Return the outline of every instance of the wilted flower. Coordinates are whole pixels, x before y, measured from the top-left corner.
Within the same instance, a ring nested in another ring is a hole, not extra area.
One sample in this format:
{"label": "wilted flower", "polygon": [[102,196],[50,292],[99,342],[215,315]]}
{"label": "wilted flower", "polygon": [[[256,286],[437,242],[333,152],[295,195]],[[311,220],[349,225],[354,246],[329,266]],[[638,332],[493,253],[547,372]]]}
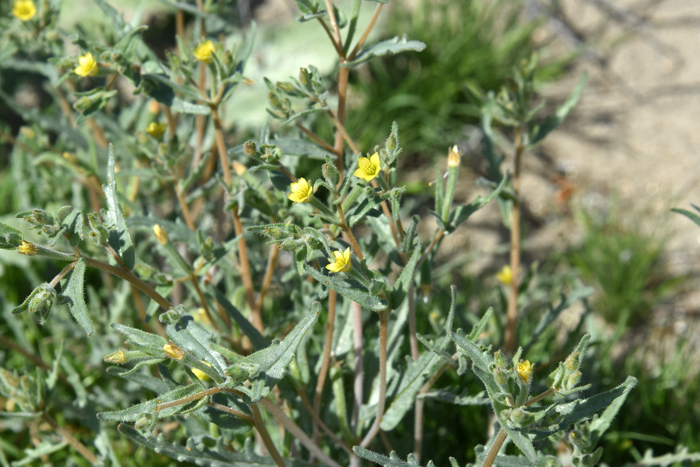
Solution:
{"label": "wilted flower", "polygon": [[97,62],[91,53],[92,52],[87,52],[86,54],[79,57],[79,66],[74,69],[74,73],[82,77],[90,76],[94,76],[98,70],[98,66]]}
{"label": "wilted flower", "polygon": [[290,184],[291,193],[288,196],[288,200],[289,199],[295,203],[299,203],[308,202],[312,198],[313,194],[313,189],[311,185],[303,178],[299,178],[298,182]]}
{"label": "wilted flower", "polygon": [[168,343],[163,346],[163,350],[166,355],[174,359],[179,361],[183,359],[186,353],[179,347],[173,343]]}
{"label": "wilted flower", "polygon": [[38,247],[36,244],[22,240],[22,241],[21,245],[17,248],[19,253],[29,256],[33,256],[37,254],[38,252]]}
{"label": "wilted flower", "polygon": [[381,169],[381,162],[378,153],[374,153],[370,158],[364,157],[360,157],[358,160],[358,167],[353,174],[353,175],[365,180],[369,182],[375,178],[379,173]]}
{"label": "wilted flower", "polygon": [[351,266],[350,256],[351,256],[350,248],[348,247],[344,252],[338,251],[333,252],[334,257],[334,261],[325,267],[332,272],[336,273],[341,272],[345,272],[349,270]]}

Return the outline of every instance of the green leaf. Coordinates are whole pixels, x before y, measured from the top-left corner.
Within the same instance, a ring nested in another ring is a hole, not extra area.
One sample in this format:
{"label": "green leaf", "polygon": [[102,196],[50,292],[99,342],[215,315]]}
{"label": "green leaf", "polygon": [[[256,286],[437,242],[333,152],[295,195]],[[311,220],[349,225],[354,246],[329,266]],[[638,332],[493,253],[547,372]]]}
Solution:
{"label": "green leaf", "polygon": [[132,342],[138,345],[154,352],[161,353],[163,352],[163,348],[168,342],[165,338],[155,334],[150,333],[118,323],[112,323],[111,326],[114,330],[123,334]]}
{"label": "green leaf", "polygon": [[[357,456],[385,467],[421,467],[413,454],[408,455],[407,461],[403,461],[396,453],[395,451],[391,451],[389,458],[385,456],[363,448],[359,446],[353,446],[353,451]],[[435,467],[431,460],[427,467]]]}
{"label": "green leaf", "polygon": [[374,297],[367,292],[359,290],[361,286],[357,283],[353,283],[334,277],[324,275],[319,271],[305,263],[304,267],[307,273],[320,283],[331,288],[350,300],[359,304],[363,307],[375,311],[381,311],[387,308],[388,304],[387,300],[378,297]]}
{"label": "green leaf", "polygon": [[464,406],[481,405],[487,405],[491,403],[485,391],[482,391],[477,394],[472,396],[468,395],[468,391],[465,389],[461,394],[457,394],[451,391],[445,390],[436,390],[425,393],[425,395],[419,398],[431,399],[456,405]]}
{"label": "green leaf", "polygon": [[[168,392],[148,401],[135,405],[123,410],[104,412],[97,413],[97,418],[101,420],[112,421],[128,421],[135,422],[144,415],[154,413],[156,406],[191,396],[203,390],[198,382],[186,386],[182,386]],[[199,400],[195,400],[184,404],[163,409],[157,412],[158,419],[174,415],[182,412],[196,405]]]}
{"label": "green leaf", "polygon": [[504,424],[501,419],[501,424],[502,428],[528,459],[532,462],[537,462],[537,454],[531,440],[526,434],[527,430],[520,430],[509,427]]}
{"label": "green leaf", "polygon": [[213,369],[205,367],[200,369],[215,379],[215,375],[211,374],[215,369],[218,374],[217,376],[224,375],[225,371],[225,365],[223,359],[216,353],[209,349],[212,343],[211,334],[198,325],[191,316],[183,316],[177,323],[166,325],[166,332],[173,342],[187,352],[192,354],[198,359],[209,363]]}
{"label": "green leaf", "polygon": [[[695,223],[700,226],[700,215],[697,214],[693,212],[687,210],[676,208],[674,208],[670,211],[684,215]],[[696,211],[700,212],[700,208],[694,205],[692,205],[695,209]]]}
{"label": "green leaf", "polygon": [[22,232],[10,226],[0,222],[0,249],[6,249],[13,250],[17,248],[21,243],[24,238]]}
{"label": "green leaf", "polygon": [[76,247],[83,237],[84,219],[82,211],[78,209],[73,209],[65,218],[61,223],[69,235],[69,244]]}
{"label": "green leaf", "polygon": [[412,51],[419,52],[425,49],[426,45],[423,42],[415,40],[408,40],[405,36],[401,38],[397,37],[382,41],[372,45],[365,49],[356,56],[354,60],[341,64],[341,66],[348,67],[355,67],[374,58],[390,54],[397,54],[408,51]]}
{"label": "green leaf", "polygon": [[210,107],[202,105],[196,104],[191,103],[183,100],[177,97],[174,97],[171,102],[170,106],[172,111],[183,113],[198,115],[209,115],[211,111]]}
{"label": "green leaf", "polygon": [[625,382],[611,390],[597,395],[590,398],[557,405],[553,410],[563,416],[562,420],[548,426],[544,426],[532,431],[537,433],[537,439],[541,439],[545,438],[550,434],[557,431],[566,429],[573,424],[588,418],[598,411],[609,406],[618,398],[623,397],[623,402],[628,392],[636,386],[638,382],[636,378],[629,376]]}
{"label": "green leaf", "polygon": [[[181,463],[187,462],[201,466],[214,467],[249,467],[276,466],[271,457],[261,457],[253,452],[250,438],[246,440],[245,447],[242,452],[231,452],[225,445],[222,437],[214,439],[206,435],[189,438],[184,446],[177,443],[169,444],[162,433],[156,438],[151,437],[145,438],[131,426],[124,424],[120,424],[117,429],[129,439],[158,453],[163,454]],[[294,459],[284,459],[286,465],[290,467],[305,467],[309,465]]]}
{"label": "green leaf", "polygon": [[107,210],[104,216],[105,224],[112,228],[109,233],[107,241],[112,248],[119,254],[128,269],[133,269],[135,258],[134,248],[121,204],[119,202],[117,191],[117,185],[115,175],[115,157],[113,145],[110,143],[108,152],[107,183],[103,188],[107,203]]}
{"label": "green leaf", "polygon": [[68,276],[61,281],[63,293],[60,296],[61,303],[67,304],[72,315],[89,336],[93,333],[94,329],[85,301],[84,290],[84,277],[86,266],[86,260],[82,257],[75,262],[75,266]]}
{"label": "green leaf", "polygon": [[286,368],[295,356],[298,347],[306,334],[317,320],[321,310],[320,302],[314,302],[309,313],[296,325],[283,341],[275,341],[268,347],[258,351],[245,358],[246,362],[258,366],[260,374],[253,382],[251,391],[243,383],[236,387],[247,395],[249,400],[244,399],[246,404],[254,403],[266,397],[277,383],[284,377]]}
{"label": "green leaf", "polygon": [[546,117],[544,121],[539,125],[534,125],[531,127],[530,146],[534,146],[541,141],[553,130],[562,123],[569,113],[577,103],[581,95],[588,77],[587,73],[584,73],[579,83],[567,100],[556,110],[555,115]]}
{"label": "green leaf", "polygon": [[509,177],[507,172],[506,175],[501,179],[497,188],[486,196],[477,196],[477,198],[467,205],[457,207],[450,215],[446,231],[450,232],[457,228],[460,224],[467,220],[471,215],[485,206],[502,192],[506,185]]}

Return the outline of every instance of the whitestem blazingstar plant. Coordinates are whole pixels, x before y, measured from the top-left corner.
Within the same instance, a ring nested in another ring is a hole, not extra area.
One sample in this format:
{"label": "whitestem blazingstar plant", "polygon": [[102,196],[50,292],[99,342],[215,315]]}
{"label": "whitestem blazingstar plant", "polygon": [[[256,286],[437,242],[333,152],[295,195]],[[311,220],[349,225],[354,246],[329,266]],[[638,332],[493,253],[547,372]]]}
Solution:
{"label": "whitestem blazingstar plant", "polygon": [[[489,193],[461,206],[454,204],[462,154],[454,144],[436,168],[433,215],[438,226],[424,242],[418,234],[422,222],[399,177],[401,150],[398,125],[387,121],[384,145],[361,149],[345,127],[349,78],[355,68],[378,57],[425,49],[425,43],[401,38],[366,43],[385,5],[379,1],[368,24],[360,24],[360,0],[342,14],[331,0],[297,0],[301,22],[312,22],[326,34],[337,56],[337,82],[329,83],[313,65],[302,64],[298,78],[268,84],[269,113],[280,126],[262,128],[258,140],[236,141],[226,130],[222,108],[242,82],[256,27],[234,50],[227,48],[240,31],[225,22],[233,13],[225,2],[177,4],[177,49],[167,51],[163,62],[143,43],[144,26],[128,25],[106,2],[96,2],[110,20],[110,34],[74,38],[82,54],[66,54],[54,23],[59,10],[47,3],[33,41],[51,60],[33,56],[38,69],[50,69],[52,92],[57,104],[41,115],[25,109],[2,92],[0,98],[32,125],[33,137],[25,133],[14,142],[13,162],[24,198],[45,208],[23,206],[17,215],[36,236],[0,222],[0,247],[50,264],[41,273],[50,278],[12,309],[12,332],[1,343],[37,363],[37,371],[0,371],[0,395],[20,409],[0,416],[17,417],[16,430],[33,430],[43,419],[54,432],[23,458],[32,460],[65,448],[93,465],[118,461],[119,437],[181,462],[214,466],[267,465],[361,465],[364,459],[383,465],[415,467],[432,453],[423,445],[424,407],[442,374],[455,372],[463,381],[478,380],[485,390],[476,396],[441,395],[440,400],[462,405],[491,406],[496,418],[493,438],[476,449],[475,465],[596,465],[603,452],[595,447],[637,380],[631,377],[613,390],[584,399],[579,382],[594,379],[582,366],[590,338],[586,335],[546,379],[537,372],[545,358],[531,350],[563,310],[591,292],[580,286],[542,316],[536,334],[518,333],[517,293],[529,285],[504,269],[498,279],[513,289],[505,314],[488,309],[467,334],[453,325],[466,319],[454,286],[444,300],[435,275],[442,240],[495,198],[502,205],[513,242],[510,271],[519,271],[519,219],[521,158],[564,119],[581,92],[580,86],[554,117],[538,120],[533,89],[534,61],[515,73],[515,86],[499,94],[480,94]],[[514,127],[514,175],[501,172],[494,125]],[[28,340],[17,338],[22,322],[37,335],[54,332],[54,352],[37,353]],[[12,12],[19,21],[34,21],[33,2],[16,1]],[[328,141],[313,131],[316,118],[334,127]],[[410,458],[403,462],[386,444],[409,439],[401,448]],[[108,395],[94,383],[104,378],[115,383]],[[184,13],[196,12],[193,29],[184,29]],[[115,97],[131,88],[130,105]],[[6,37],[19,50],[24,35]],[[77,401],[68,411],[61,406],[68,395]],[[421,289],[432,310],[415,300]],[[23,312],[39,314],[40,329]],[[161,466],[162,458],[153,454],[150,463]],[[77,342],[83,353],[67,352]],[[517,448],[501,450],[508,441]]]}

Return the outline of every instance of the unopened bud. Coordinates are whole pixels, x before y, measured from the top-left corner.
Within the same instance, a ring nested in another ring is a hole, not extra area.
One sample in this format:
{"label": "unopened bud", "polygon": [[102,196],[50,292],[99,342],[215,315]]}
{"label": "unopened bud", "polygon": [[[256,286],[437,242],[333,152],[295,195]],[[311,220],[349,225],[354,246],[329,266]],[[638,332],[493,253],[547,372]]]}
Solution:
{"label": "unopened bud", "polygon": [[253,156],[257,152],[257,148],[255,144],[252,140],[249,140],[244,143],[244,150],[245,154],[249,156]]}
{"label": "unopened bud", "polygon": [[265,234],[266,234],[273,238],[279,238],[281,234],[281,230],[277,227],[267,227],[269,228],[265,228]]}
{"label": "unopened bud", "polygon": [[299,77],[299,82],[304,86],[308,85],[309,81],[309,73],[307,69],[302,67],[300,70]]}
{"label": "unopened bud", "polygon": [[508,361],[500,350],[498,350],[494,355],[496,365],[500,368],[507,368],[508,366]]}
{"label": "unopened bud", "polygon": [[286,93],[290,93],[293,91],[293,87],[291,83],[287,82],[277,82],[276,85],[277,88]]}
{"label": "unopened bud", "polygon": [[572,371],[576,370],[578,367],[578,362],[579,352],[572,352],[567,358],[564,363],[567,370]]}
{"label": "unopened bud", "polygon": [[282,242],[281,247],[283,250],[292,252],[296,250],[296,243],[293,239],[289,239]]}
{"label": "unopened bud", "polygon": [[33,296],[29,303],[28,310],[33,313],[38,313],[40,316],[41,325],[45,323],[49,316],[52,305],[57,295],[56,291],[53,286],[47,283],[45,283],[39,286],[40,291]]}
{"label": "unopened bud", "polygon": [[143,430],[145,428],[149,425],[150,425],[151,419],[150,414],[144,414],[137,420],[134,426],[135,429],[139,431]]}
{"label": "unopened bud", "polygon": [[448,167],[459,167],[461,158],[461,153],[458,149],[457,145],[455,145],[449,150],[448,159]]}
{"label": "unopened bud", "polygon": [[126,352],[123,350],[119,350],[105,357],[104,356],[104,361],[108,363],[119,364],[123,364],[127,362],[126,356]]}
{"label": "unopened bud", "polygon": [[576,371],[572,373],[569,377],[568,382],[569,388],[572,388],[576,386],[580,381],[582,375],[580,371],[576,370]]}
{"label": "unopened bud", "polygon": [[322,172],[325,179],[330,183],[334,185],[338,185],[340,176],[338,170],[334,163],[330,162],[327,162],[322,165]]}
{"label": "unopened bud", "polygon": [[160,105],[155,99],[151,99],[148,104],[148,109],[149,113],[154,114],[156,114],[160,112]]}
{"label": "unopened bud", "polygon": [[167,234],[163,228],[160,225],[156,224],[153,227],[153,232],[158,242],[162,245],[167,245],[169,241]]}
{"label": "unopened bud", "polygon": [[171,342],[163,346],[163,352],[168,356],[176,360],[180,361],[185,357],[185,352],[179,347],[175,344]]}
{"label": "unopened bud", "polygon": [[501,385],[505,385],[508,379],[508,375],[503,371],[499,368],[496,368],[495,372],[494,373],[494,377],[497,384]]}
{"label": "unopened bud", "polygon": [[235,172],[238,176],[241,176],[247,172],[247,167],[243,164],[237,161],[232,161],[232,166]]}

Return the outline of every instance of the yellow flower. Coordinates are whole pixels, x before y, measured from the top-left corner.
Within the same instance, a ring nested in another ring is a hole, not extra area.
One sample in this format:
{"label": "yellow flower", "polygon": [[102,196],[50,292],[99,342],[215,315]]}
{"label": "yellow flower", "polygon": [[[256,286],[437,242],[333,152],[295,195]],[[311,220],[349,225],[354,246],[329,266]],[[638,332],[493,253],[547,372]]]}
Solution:
{"label": "yellow flower", "polygon": [[362,157],[358,158],[358,167],[353,174],[353,175],[365,180],[369,182],[375,178],[379,173],[381,169],[381,164],[380,159],[378,153],[374,153],[370,158]]}
{"label": "yellow flower", "polygon": [[80,65],[74,69],[74,73],[82,77],[90,76],[94,76],[98,70],[98,66],[97,62],[91,53],[88,52],[84,55],[80,56],[78,60]]}
{"label": "yellow flower", "polygon": [[109,363],[122,364],[126,363],[127,361],[126,356],[126,352],[123,350],[119,350],[105,357],[104,356],[104,361]]}
{"label": "yellow flower", "polygon": [[512,270],[510,266],[506,265],[495,275],[498,281],[505,285],[510,285],[513,279],[513,275]]}
{"label": "yellow flower", "polygon": [[516,371],[523,382],[528,384],[532,381],[532,376],[533,366],[528,360],[519,362],[516,366]]}
{"label": "yellow flower", "polygon": [[295,203],[301,203],[310,201],[313,195],[313,189],[309,182],[303,178],[299,178],[298,182],[290,184],[290,188],[292,192],[288,195],[288,199],[289,199]]}
{"label": "yellow flower", "polygon": [[146,133],[156,139],[160,140],[165,132],[167,127],[167,123],[161,123],[151,122],[146,129]]}
{"label": "yellow flower", "polygon": [[168,235],[165,231],[160,225],[156,224],[153,227],[153,232],[158,242],[162,245],[166,245],[169,241]]}
{"label": "yellow flower", "polygon": [[19,253],[29,256],[33,256],[37,254],[38,252],[38,247],[36,244],[22,240],[22,241],[21,245],[17,248]]}
{"label": "yellow flower", "polygon": [[344,252],[338,251],[333,252],[334,257],[334,261],[325,267],[332,272],[336,273],[341,272],[345,272],[349,270],[351,266],[350,256],[351,256],[350,248],[348,247]]}
{"label": "yellow flower", "polygon": [[208,64],[213,63],[212,54],[215,50],[215,46],[211,40],[207,40],[199,44],[195,49],[193,53],[196,59],[204,62]]}
{"label": "yellow flower", "polygon": [[185,355],[185,351],[173,343],[168,343],[163,346],[163,350],[166,355],[174,359],[179,361],[183,359]]}
{"label": "yellow flower", "polygon": [[35,16],[37,11],[34,2],[31,0],[16,0],[14,3],[12,12],[13,16],[14,16],[24,22],[28,21]]}
{"label": "yellow flower", "polygon": [[[196,368],[192,368],[192,372],[197,376],[197,378],[203,381],[209,380],[211,378],[204,372]],[[212,366],[206,362],[202,361],[201,362],[210,367]]]}

